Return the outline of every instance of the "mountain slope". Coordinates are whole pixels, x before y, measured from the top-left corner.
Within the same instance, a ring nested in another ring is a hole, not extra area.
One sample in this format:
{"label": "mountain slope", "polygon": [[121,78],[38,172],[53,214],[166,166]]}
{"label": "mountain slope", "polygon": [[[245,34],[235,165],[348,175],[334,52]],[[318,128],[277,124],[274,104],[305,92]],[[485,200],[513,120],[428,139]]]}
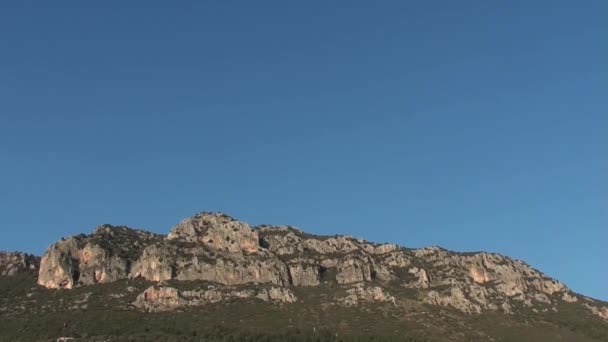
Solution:
{"label": "mountain slope", "polygon": [[92,234],[69,237],[51,245],[40,261],[37,278],[32,269],[38,267],[37,260],[23,261],[14,255],[0,258],[0,269],[12,269],[11,275],[0,278],[2,289],[0,339],[17,340],[31,333],[25,340],[78,336],[86,340],[98,335],[110,340],[125,337],[144,340],[164,338],[195,341],[236,334],[275,336],[279,340],[287,334],[325,340],[379,336],[394,340],[481,341],[608,341],[608,305],[572,292],[563,284],[517,260],[493,253],[457,253],[436,247],[409,249],[392,244],[378,244],[346,236],[313,236],[291,226],[250,226],[221,213],[200,213],[179,223],[165,236],[128,228],[105,225],[96,228]]}

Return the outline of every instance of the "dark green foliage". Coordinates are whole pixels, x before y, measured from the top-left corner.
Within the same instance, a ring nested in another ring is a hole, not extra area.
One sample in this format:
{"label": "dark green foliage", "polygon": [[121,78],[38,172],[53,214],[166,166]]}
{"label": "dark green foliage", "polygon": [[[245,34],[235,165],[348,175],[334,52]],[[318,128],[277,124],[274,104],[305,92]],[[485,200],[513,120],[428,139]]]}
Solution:
{"label": "dark green foliage", "polygon": [[[50,290],[35,286],[35,273],[26,273],[11,277],[0,277],[0,341],[53,341],[62,336],[76,337],[76,341],[316,341],[410,341],[493,341],[542,342],[546,341],[581,342],[595,342],[608,341],[608,323],[595,318],[578,303],[561,305],[558,312],[538,314],[522,308],[516,315],[505,315],[498,313],[486,313],[479,315],[466,315],[454,310],[421,304],[416,300],[417,290],[391,285],[389,292],[404,299],[399,307],[382,303],[348,307],[331,304],[332,298],[345,294],[346,287],[331,281],[317,287],[292,289],[301,302],[294,304],[276,305],[254,300],[238,300],[175,312],[159,313],[145,313],[137,311],[130,305],[140,293],[154,283],[136,279],[118,281],[113,283],[80,287],[73,290]],[[207,285],[202,282],[178,282],[170,281],[170,285],[184,289],[199,288]]]}

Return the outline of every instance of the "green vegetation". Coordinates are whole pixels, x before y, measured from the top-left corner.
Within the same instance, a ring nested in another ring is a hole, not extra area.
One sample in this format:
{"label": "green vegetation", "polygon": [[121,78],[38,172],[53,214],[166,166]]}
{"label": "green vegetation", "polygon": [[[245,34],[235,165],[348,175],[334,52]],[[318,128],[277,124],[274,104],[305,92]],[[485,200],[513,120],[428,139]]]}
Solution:
{"label": "green vegetation", "polygon": [[[317,287],[292,289],[301,302],[294,304],[275,305],[256,300],[235,300],[176,312],[156,313],[138,312],[131,304],[137,296],[153,283],[138,279],[123,280],[107,284],[80,287],[73,290],[48,290],[35,285],[35,274],[21,274],[13,277],[0,277],[0,341],[53,341],[62,336],[78,338],[74,341],[302,341],[481,341],[554,342],[595,342],[608,341],[608,323],[595,318],[578,303],[561,305],[558,312],[538,314],[524,308],[511,315],[490,312],[479,315],[465,315],[455,310],[422,304],[417,298],[418,291],[393,285],[388,288],[391,293],[403,299],[398,306],[380,303],[349,307],[331,304],[332,298],[344,294],[346,287],[331,281]],[[204,286],[203,282],[172,282],[168,285],[186,289]]]}

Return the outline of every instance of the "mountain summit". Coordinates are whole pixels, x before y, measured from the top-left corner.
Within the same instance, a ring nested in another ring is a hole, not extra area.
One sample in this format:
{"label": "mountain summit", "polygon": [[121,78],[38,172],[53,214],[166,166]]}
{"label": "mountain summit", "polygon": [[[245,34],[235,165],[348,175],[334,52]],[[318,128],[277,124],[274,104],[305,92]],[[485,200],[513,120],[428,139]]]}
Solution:
{"label": "mountain summit", "polygon": [[[37,273],[37,288],[26,284],[21,297],[3,296],[2,316],[7,332],[19,325],[14,317],[28,317],[29,307],[35,307],[42,314],[69,316],[72,312],[87,311],[95,300],[107,301],[100,307],[107,312],[118,311],[149,318],[164,313],[191,315],[209,310],[224,311],[239,307],[258,310],[263,316],[245,318],[259,326],[278,324],[272,331],[292,328],[316,332],[323,329],[344,335],[355,334],[360,329],[374,336],[385,335],[446,341],[499,340],[512,336],[520,341],[535,335],[538,340],[589,341],[608,341],[608,304],[572,292],[563,284],[520,261],[494,253],[458,253],[435,247],[411,249],[392,244],[379,244],[348,236],[314,236],[294,227],[264,225],[253,227],[222,213],[203,212],[182,221],[172,228],[167,236],[121,226],[101,225],[90,234],[68,237],[51,245],[41,259],[21,253],[2,253],[0,257],[3,283]],[[372,315],[382,314],[383,322],[377,325],[359,324],[359,319]],[[282,318],[275,322],[265,321],[264,314],[282,312]],[[297,324],[299,310],[316,317]],[[46,305],[33,301],[45,297]],[[355,314],[353,319],[337,313]],[[220,320],[226,327],[236,324]],[[9,304],[18,301],[23,309]]]}

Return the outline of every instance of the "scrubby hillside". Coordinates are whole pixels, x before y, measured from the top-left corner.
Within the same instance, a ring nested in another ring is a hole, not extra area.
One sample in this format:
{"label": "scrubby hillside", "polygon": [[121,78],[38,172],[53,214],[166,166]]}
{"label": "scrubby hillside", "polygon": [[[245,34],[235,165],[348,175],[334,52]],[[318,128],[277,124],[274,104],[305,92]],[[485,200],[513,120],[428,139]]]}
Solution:
{"label": "scrubby hillside", "polygon": [[521,261],[490,253],[456,253],[436,247],[410,249],[391,244],[378,244],[347,236],[315,236],[289,226],[250,226],[221,213],[200,213],[179,223],[165,236],[130,228],[102,225],[89,234],[66,238],[51,245],[41,260],[20,254],[0,254],[0,270],[5,270],[1,279],[0,340],[45,340],[65,336],[94,341],[96,337],[108,340],[158,340],[163,338],[191,341],[234,338],[271,339],[331,340],[352,338],[368,340],[374,337],[390,340],[437,341],[608,341],[608,305],[573,292],[560,282],[550,278]]}

